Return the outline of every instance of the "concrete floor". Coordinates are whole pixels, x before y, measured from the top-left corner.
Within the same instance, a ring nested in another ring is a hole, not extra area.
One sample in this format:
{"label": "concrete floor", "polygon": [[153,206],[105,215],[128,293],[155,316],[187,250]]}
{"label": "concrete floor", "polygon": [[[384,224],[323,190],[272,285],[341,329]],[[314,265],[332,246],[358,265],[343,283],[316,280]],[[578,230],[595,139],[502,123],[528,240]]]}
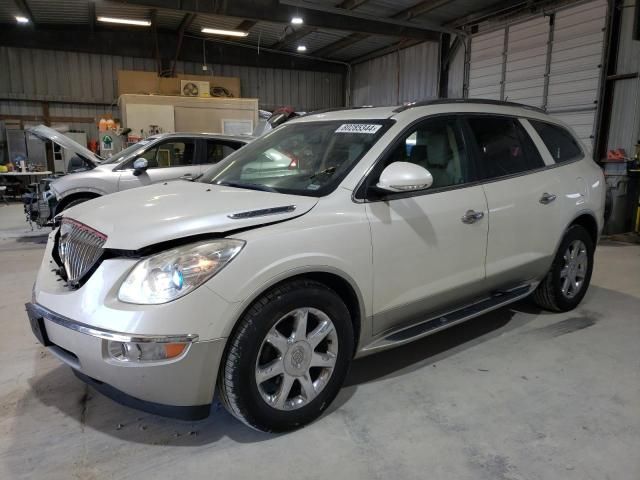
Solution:
{"label": "concrete floor", "polygon": [[[548,314],[525,302],[492,313],[410,345],[354,362],[346,387],[323,418],[303,430],[280,436],[261,434],[244,427],[218,406],[207,421],[183,422],[148,415],[113,403],[76,379],[71,372],[36,343],[27,324],[24,309],[42,253],[42,238],[6,237],[0,241],[0,315],[5,349],[0,351],[0,479],[197,478],[246,478],[347,479],[362,478],[488,480],[513,479],[640,480],[640,246],[608,242],[599,247],[592,285],[580,308],[566,314]],[[9,207],[0,207],[0,240],[9,216]]]}

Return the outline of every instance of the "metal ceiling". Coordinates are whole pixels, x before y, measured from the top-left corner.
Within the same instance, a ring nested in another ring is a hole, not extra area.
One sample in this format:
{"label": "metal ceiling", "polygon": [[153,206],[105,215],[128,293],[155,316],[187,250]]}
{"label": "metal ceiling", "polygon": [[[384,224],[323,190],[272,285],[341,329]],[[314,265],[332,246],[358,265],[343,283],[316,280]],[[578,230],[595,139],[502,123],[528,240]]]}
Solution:
{"label": "metal ceiling", "polygon": [[[351,62],[365,56],[369,56],[397,44],[403,40],[403,36],[375,34],[306,26],[293,26],[288,23],[252,20],[253,12],[247,11],[247,18],[198,13],[184,33],[191,36],[201,36],[200,29],[204,27],[236,29],[246,20],[245,26],[250,25],[248,37],[232,41],[264,48],[275,48],[283,52],[295,53],[298,45],[307,46],[306,55],[313,56],[315,51],[321,53],[323,58]],[[92,12],[98,15],[145,19],[151,18],[151,9],[155,10],[157,29],[177,32],[187,12],[182,10],[156,7],[153,1],[120,1],[97,0],[93,2],[86,0],[0,0],[0,24],[15,24],[15,15],[24,15],[22,4],[26,4],[32,15],[36,28],[90,25],[94,24]],[[450,24],[457,19],[496,4],[517,3],[491,0],[344,0],[304,0],[308,4],[322,8],[343,8],[348,19],[348,14],[362,14],[392,21],[410,21],[418,27],[430,24],[445,25]],[[94,29],[118,31],[129,27],[99,25]],[[168,0],[157,0],[157,5],[178,5],[182,3]],[[416,16],[408,10],[418,8]],[[94,10],[89,6],[94,3]],[[212,40],[216,37],[206,37]]]}

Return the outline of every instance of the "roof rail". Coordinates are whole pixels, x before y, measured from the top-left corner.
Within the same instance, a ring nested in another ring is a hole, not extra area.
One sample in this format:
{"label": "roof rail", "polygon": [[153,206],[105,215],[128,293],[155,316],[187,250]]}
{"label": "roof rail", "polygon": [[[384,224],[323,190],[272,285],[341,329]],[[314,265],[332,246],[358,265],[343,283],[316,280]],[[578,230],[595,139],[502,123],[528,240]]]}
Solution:
{"label": "roof rail", "polygon": [[306,116],[318,114],[334,112],[339,111],[353,110],[369,108],[374,108],[374,105],[366,105],[362,106],[337,107],[331,108],[321,109],[313,111],[307,112],[301,116]]}
{"label": "roof rail", "polygon": [[508,106],[522,108],[542,113],[548,113],[541,108],[514,102],[485,99],[473,99],[455,98],[453,99],[436,99],[413,102],[400,106],[393,110],[394,113],[398,113],[415,107],[448,104],[480,104],[493,105]]}

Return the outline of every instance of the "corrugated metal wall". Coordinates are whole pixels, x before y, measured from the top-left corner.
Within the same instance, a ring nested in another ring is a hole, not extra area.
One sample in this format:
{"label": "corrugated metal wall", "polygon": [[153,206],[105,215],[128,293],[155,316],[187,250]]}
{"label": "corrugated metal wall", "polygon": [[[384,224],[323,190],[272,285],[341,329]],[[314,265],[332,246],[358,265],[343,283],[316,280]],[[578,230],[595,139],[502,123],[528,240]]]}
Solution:
{"label": "corrugated metal wall", "polygon": [[544,108],[574,128],[578,136],[590,146],[594,136],[595,118],[601,73],[604,37],[607,9],[607,0],[593,0],[560,9],[556,12],[554,24],[550,25],[549,11],[530,19],[510,24],[503,28],[475,35],[472,39],[469,68],[469,97],[514,101]]}
{"label": "corrugated metal wall", "polygon": [[[616,81],[614,87],[614,96],[609,133],[608,148],[624,148],[628,154],[633,155],[635,143],[640,143],[640,77]],[[623,5],[616,73],[621,74],[631,74],[640,72],[640,41],[633,40],[632,34],[634,23],[634,18],[636,14],[634,0],[626,0]]]}
{"label": "corrugated metal wall", "polygon": [[438,65],[438,44],[434,42],[425,42],[411,47],[355,65],[352,74],[352,102],[354,106],[367,105],[393,105],[437,97]]}
{"label": "corrugated metal wall", "polygon": [[[40,104],[23,100],[44,100],[64,103],[51,103],[50,116],[92,117],[105,113],[112,113],[116,116],[117,70],[138,70],[155,71],[156,65],[154,59],[6,47],[0,47],[0,105],[0,113],[19,115],[40,115],[42,111]],[[344,101],[344,90],[343,75],[336,73],[328,73],[255,67],[220,65],[208,65],[211,75],[240,76],[243,97],[259,98],[261,108],[269,109],[288,104],[298,110],[312,110],[342,106]],[[176,69],[178,73],[202,74],[201,64],[191,62],[177,62]]]}

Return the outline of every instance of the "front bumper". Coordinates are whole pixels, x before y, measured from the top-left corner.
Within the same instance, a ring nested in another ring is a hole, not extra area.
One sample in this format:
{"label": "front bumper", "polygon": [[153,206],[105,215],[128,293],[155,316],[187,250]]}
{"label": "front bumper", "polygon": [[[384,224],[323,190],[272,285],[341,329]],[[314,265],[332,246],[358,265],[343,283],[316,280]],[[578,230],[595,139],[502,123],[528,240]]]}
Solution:
{"label": "front bumper", "polygon": [[[91,384],[98,390],[117,401],[139,409],[166,416],[187,419],[203,418],[207,416],[214,392],[218,369],[224,351],[225,339],[197,341],[197,336],[156,335],[132,335],[91,326],[57,314],[37,304],[29,303],[26,306],[32,330],[40,342],[62,361],[72,367],[79,378]],[[152,362],[123,362],[110,356],[107,347],[109,340],[128,341],[156,341],[160,342],[183,341],[190,343],[184,353],[174,359]]]}

